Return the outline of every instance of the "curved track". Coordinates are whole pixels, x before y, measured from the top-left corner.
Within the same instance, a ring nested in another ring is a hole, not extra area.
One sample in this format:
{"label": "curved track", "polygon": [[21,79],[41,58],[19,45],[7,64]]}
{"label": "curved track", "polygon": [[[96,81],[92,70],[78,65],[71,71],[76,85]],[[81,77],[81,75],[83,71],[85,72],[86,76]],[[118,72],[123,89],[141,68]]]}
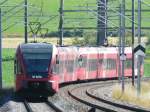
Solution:
{"label": "curved track", "polygon": [[94,90],[98,88],[108,87],[113,85],[113,84],[117,82],[118,81],[105,81],[107,82],[95,83],[89,84],[76,87],[72,88],[73,89],[68,90],[68,92],[71,97],[79,102],[80,102],[87,105],[91,107],[91,110],[89,111],[97,111],[95,110],[110,112],[119,112],[117,111],[121,112],[138,111],[147,112],[149,111],[141,108],[138,108],[125,105],[117,104],[113,103],[115,102],[105,100],[105,99],[97,97],[98,96],[93,95],[93,93],[92,89],[94,88]]}
{"label": "curved track", "polygon": [[25,101],[23,102],[27,112],[64,112],[62,110],[51,102],[50,101],[40,102],[28,102],[27,100],[23,100]]}
{"label": "curved track", "polygon": [[133,111],[144,112],[148,112],[150,111],[142,108],[139,108],[127,105],[125,105],[118,103],[113,102],[110,100],[108,100],[104,98],[100,97],[93,93],[93,90],[100,88],[102,86],[97,86],[95,87],[94,87],[90,89],[86,90],[86,94],[90,97],[100,102],[103,102],[107,104],[115,106],[117,108],[127,109],[129,111]]}
{"label": "curved track", "polygon": [[[68,112],[72,111],[93,112],[97,111],[114,112],[129,112],[136,111],[149,112],[149,110],[146,110],[142,108],[130,106],[129,105],[125,105],[122,103],[117,104],[116,102],[113,102],[113,100],[108,100],[108,98],[111,98],[109,95],[111,95],[111,92],[110,94],[105,96],[105,93],[108,93],[108,90],[110,91],[111,89],[110,90],[108,89],[106,88],[112,88],[110,87],[118,82],[118,80],[107,80],[105,81],[90,82],[84,83],[73,84],[62,87],[58,93],[53,96],[57,96],[55,97],[49,97],[49,100],[45,100],[44,102],[28,102],[26,101],[27,104],[24,103],[27,111],[30,112]],[[100,93],[104,93],[105,98],[104,96],[98,96],[102,94],[99,94]],[[126,79],[126,81],[130,81],[131,83],[131,80]],[[107,98],[106,98],[107,96],[109,97]],[[40,109],[43,108],[45,109]]]}

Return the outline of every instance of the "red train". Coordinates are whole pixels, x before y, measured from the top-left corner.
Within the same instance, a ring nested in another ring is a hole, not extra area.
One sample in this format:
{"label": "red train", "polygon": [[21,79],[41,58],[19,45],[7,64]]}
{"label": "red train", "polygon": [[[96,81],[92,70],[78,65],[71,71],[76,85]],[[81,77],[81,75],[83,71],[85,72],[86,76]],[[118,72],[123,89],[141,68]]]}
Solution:
{"label": "red train", "polygon": [[[49,44],[45,43],[28,43],[26,44],[22,44],[18,47],[16,52],[15,67],[15,86],[16,92],[25,88],[29,88],[40,89],[40,90],[45,89],[51,90],[57,92],[59,89],[59,84],[61,83],[73,81],[82,80],[101,78],[109,78],[118,77],[119,71],[119,57],[118,48],[116,47],[77,47],[73,46],[63,47],[57,47],[54,45]],[[132,72],[132,60],[131,62],[132,57],[131,48],[126,46],[125,51],[126,55],[125,68],[125,76],[131,76]]]}

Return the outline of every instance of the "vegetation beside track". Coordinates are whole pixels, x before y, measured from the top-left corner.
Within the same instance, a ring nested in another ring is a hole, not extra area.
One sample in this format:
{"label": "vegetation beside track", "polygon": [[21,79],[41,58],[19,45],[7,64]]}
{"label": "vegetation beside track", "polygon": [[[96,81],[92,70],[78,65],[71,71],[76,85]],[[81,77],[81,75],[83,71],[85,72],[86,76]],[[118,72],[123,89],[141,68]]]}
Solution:
{"label": "vegetation beside track", "polygon": [[14,84],[14,61],[15,49],[9,48],[11,49],[3,49],[2,52],[2,60],[3,60],[2,64],[2,68],[3,72],[2,71],[3,75],[3,87],[12,87]]}
{"label": "vegetation beside track", "polygon": [[130,83],[130,86],[129,84],[125,85],[125,89],[123,94],[122,92],[121,85],[115,85],[113,88],[112,97],[118,100],[127,102],[129,103],[138,105],[144,107],[149,108],[150,106],[150,102],[149,104],[150,98],[150,82],[143,82],[141,85],[141,93],[138,97],[137,92],[137,91],[136,87],[132,87]]}
{"label": "vegetation beside track", "polygon": [[150,46],[149,44],[146,48],[146,55],[144,63],[144,72],[145,76],[150,76],[150,69],[149,71],[150,63]]}
{"label": "vegetation beside track", "polygon": [[2,67],[3,71],[3,87],[13,87],[14,85],[14,61],[13,60],[11,61],[3,61],[3,69]]}
{"label": "vegetation beside track", "polygon": [[[23,37],[21,38],[3,38],[2,47],[5,48],[17,48],[18,45],[22,43],[24,43],[24,38]],[[54,37],[48,38],[38,38],[40,37],[36,38],[37,43],[38,42],[42,42],[51,43],[55,45],[57,45],[58,41],[58,38]],[[69,45],[70,44],[71,46],[72,42],[72,39],[71,38],[67,38],[67,37],[63,39],[64,45]],[[35,40],[31,37],[29,38],[28,39],[29,42],[33,42]]]}

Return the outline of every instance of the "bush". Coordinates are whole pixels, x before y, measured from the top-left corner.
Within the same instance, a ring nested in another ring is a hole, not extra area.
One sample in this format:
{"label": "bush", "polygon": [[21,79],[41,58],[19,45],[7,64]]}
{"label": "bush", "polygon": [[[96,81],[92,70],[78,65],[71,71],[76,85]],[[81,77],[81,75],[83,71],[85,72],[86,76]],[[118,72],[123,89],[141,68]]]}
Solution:
{"label": "bush", "polygon": [[[83,30],[65,30],[64,33],[64,37],[83,37]],[[56,32],[51,32],[46,34],[45,36],[48,37],[59,37],[59,31],[54,31]]]}
{"label": "bush", "polygon": [[132,46],[132,37],[131,36],[129,37],[124,38],[126,39],[126,45],[128,46]]}
{"label": "bush", "polygon": [[118,33],[119,35],[118,31],[109,31],[111,32],[107,32],[107,36],[114,37],[118,37]]}
{"label": "bush", "polygon": [[150,45],[150,37],[148,37],[148,41],[147,41],[146,45]]}
{"label": "bush", "polygon": [[96,33],[94,32],[84,32],[83,37],[82,39],[76,38],[73,40],[73,44],[75,45],[79,45],[83,46],[88,45],[96,45]]}

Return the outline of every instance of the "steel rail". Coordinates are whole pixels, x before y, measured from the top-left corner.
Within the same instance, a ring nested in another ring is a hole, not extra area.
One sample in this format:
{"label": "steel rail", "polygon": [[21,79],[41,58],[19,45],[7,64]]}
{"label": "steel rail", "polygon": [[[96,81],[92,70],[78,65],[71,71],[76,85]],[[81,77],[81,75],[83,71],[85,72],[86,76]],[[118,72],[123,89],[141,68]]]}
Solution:
{"label": "steel rail", "polygon": [[27,101],[25,99],[24,102],[23,102],[27,111],[28,112],[33,112],[32,108],[31,107]]}
{"label": "steel rail", "polygon": [[[129,106],[129,105],[123,105],[124,104],[116,103],[110,100],[106,100],[107,99],[102,98],[92,94],[90,91],[91,91],[91,89],[96,89],[98,87],[92,88],[88,90],[86,90],[86,93],[89,97],[92,97],[93,99],[100,101],[100,102],[103,102],[105,103],[119,108],[126,109],[131,111],[138,111],[138,112],[149,112],[149,110],[143,108],[133,107],[133,106]],[[99,86],[98,86],[99,87]]]}
{"label": "steel rail", "polygon": [[[133,111],[137,111],[148,112],[150,111],[144,108],[139,107],[138,109],[138,107],[134,107],[121,104],[117,104],[111,101],[108,101],[104,99],[101,98],[101,100],[95,99],[95,96],[91,97],[92,95],[89,94],[87,90],[86,89],[86,94],[87,96],[99,101],[107,105],[113,106],[115,108],[126,110]],[[79,99],[81,98],[73,94],[73,90],[77,89],[76,87],[70,90],[68,90],[68,94],[74,99],[78,101],[91,107],[91,109],[95,109],[111,112],[112,110],[112,112],[116,111],[116,110],[105,107],[100,106],[96,104],[93,104],[88,101],[81,99]],[[112,85],[112,83],[117,83],[118,81],[119,80],[115,80],[111,81],[100,83],[100,85],[96,84],[98,83],[90,85],[89,82],[87,85],[83,85],[82,87],[87,86],[87,87],[92,86],[99,86],[103,87],[107,85],[105,84],[110,85]],[[150,80],[150,78],[147,78],[143,77],[142,80],[145,81]],[[124,81],[127,82],[131,81],[129,78],[129,80],[127,79]]]}
{"label": "steel rail", "polygon": [[[89,102],[80,98],[73,94],[73,90],[77,88],[72,88],[74,89],[68,90],[68,94],[74,99],[80,102],[89,106],[90,108],[91,106],[91,110],[89,111],[94,110],[94,111],[99,110],[109,112],[117,112],[113,109],[112,109],[102,106],[95,104]],[[81,87],[88,86],[88,87],[91,86],[96,85],[98,84],[94,84],[90,85],[88,84]],[[109,82],[111,81],[108,82],[109,84],[114,82],[113,81]],[[102,84],[103,84],[103,83],[102,82]]]}
{"label": "steel rail", "polygon": [[94,104],[91,103],[87,101],[81,99],[72,94],[69,90],[68,93],[68,94],[74,99],[78,101],[91,107],[91,109],[95,109],[94,110],[96,109],[108,112],[117,112],[112,109],[110,109],[106,107],[101,106]]}
{"label": "steel rail", "polygon": [[57,106],[53,103],[52,102],[47,100],[45,103],[53,109],[54,111],[59,112],[64,112],[61,108]]}

